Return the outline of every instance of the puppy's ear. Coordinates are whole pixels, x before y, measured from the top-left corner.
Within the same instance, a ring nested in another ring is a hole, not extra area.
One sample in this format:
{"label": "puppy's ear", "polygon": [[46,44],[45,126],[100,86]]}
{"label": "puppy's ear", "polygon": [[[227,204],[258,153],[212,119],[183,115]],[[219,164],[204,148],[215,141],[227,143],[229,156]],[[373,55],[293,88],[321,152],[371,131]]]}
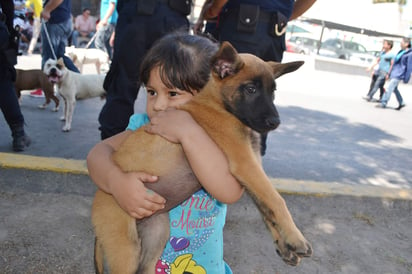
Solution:
{"label": "puppy's ear", "polygon": [[283,75],[284,74],[292,72],[296,70],[304,64],[304,61],[298,61],[286,63],[280,63],[269,61],[270,62],[266,62],[272,67],[274,73],[274,77],[275,79]]}
{"label": "puppy's ear", "polygon": [[64,66],[64,63],[63,58],[59,58],[57,61],[57,65],[58,64],[62,66]]}
{"label": "puppy's ear", "polygon": [[216,74],[222,79],[230,75],[236,74],[244,65],[244,63],[233,46],[228,42],[223,42],[220,48],[211,61],[212,65],[212,71]]}

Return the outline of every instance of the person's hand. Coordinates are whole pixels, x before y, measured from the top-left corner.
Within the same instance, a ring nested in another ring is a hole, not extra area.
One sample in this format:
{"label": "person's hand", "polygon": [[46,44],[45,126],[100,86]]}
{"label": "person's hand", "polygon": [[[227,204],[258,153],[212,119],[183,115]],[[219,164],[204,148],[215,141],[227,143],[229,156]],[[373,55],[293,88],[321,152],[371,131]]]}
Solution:
{"label": "person's hand", "polygon": [[188,112],[182,110],[178,110],[173,108],[168,108],[167,110],[159,112],[155,116],[151,118],[150,124],[145,127],[146,132],[159,135],[171,142],[176,143],[181,143],[182,139],[189,134],[191,130],[199,126]]}
{"label": "person's hand", "polygon": [[164,208],[165,199],[156,193],[145,187],[143,183],[154,183],[158,180],[157,176],[152,176],[143,172],[131,172],[122,174],[125,174],[121,178],[117,178],[116,182],[111,185],[111,192],[115,199],[123,210],[124,210],[131,216],[137,219],[141,219],[150,216],[157,211]]}
{"label": "person's hand", "polygon": [[106,21],[102,19],[103,20],[98,21],[100,22],[96,25],[96,30],[98,30],[102,27],[103,27],[107,25],[107,21]]}
{"label": "person's hand", "polygon": [[40,16],[46,21],[48,21],[50,18],[50,11],[49,11],[45,9],[43,9]]}

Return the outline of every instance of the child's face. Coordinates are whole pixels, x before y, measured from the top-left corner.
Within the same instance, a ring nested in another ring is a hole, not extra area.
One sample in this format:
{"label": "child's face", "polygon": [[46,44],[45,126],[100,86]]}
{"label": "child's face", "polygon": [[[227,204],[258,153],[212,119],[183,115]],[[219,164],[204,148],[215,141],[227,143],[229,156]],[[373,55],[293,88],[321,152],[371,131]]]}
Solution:
{"label": "child's face", "polygon": [[189,91],[181,90],[177,88],[173,88],[171,89],[165,86],[161,79],[158,66],[150,71],[150,75],[147,85],[146,83],[147,98],[146,111],[149,118],[152,118],[157,112],[165,110],[170,107],[176,107],[183,104],[187,102],[193,98],[193,94],[198,92],[193,90],[191,94]]}

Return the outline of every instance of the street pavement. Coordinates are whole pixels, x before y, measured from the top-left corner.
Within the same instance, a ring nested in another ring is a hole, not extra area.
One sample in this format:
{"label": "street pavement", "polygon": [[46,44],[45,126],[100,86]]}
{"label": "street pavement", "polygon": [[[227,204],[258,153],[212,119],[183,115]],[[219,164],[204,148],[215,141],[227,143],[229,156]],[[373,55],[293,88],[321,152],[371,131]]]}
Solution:
{"label": "street pavement", "polygon": [[[366,73],[359,73],[359,67],[354,67],[352,75],[346,63],[333,62],[333,72],[322,70],[329,67],[313,57],[286,54],[283,61],[306,60],[305,65],[299,70],[277,80],[276,104],[281,117],[281,126],[269,135],[267,153],[263,158],[263,166],[275,185],[285,198],[297,225],[313,245],[315,252],[313,257],[306,259],[296,268],[285,265],[275,253],[274,245],[267,232],[255,207],[247,195],[234,205],[230,205],[225,230],[225,258],[235,273],[412,273],[412,233],[411,229],[412,187],[412,86],[401,84],[400,89],[407,106],[400,111],[393,110],[397,105],[394,95],[387,109],[380,109],[362,99],[367,92],[370,80]],[[77,101],[71,132],[61,132],[63,124],[59,119],[62,114],[62,106],[59,112],[51,112],[52,106],[44,110],[38,108],[45,98],[31,98],[27,92],[22,97],[21,108],[26,120],[27,131],[33,141],[27,150],[19,154],[11,152],[11,135],[4,119],[0,119],[0,257],[0,273],[93,273],[93,234],[90,222],[90,207],[95,187],[88,177],[84,159],[91,148],[100,140],[97,118],[104,101],[99,98]],[[40,68],[40,56],[19,56],[18,68]],[[141,112],[144,108],[144,97],[139,96],[135,109]],[[95,73],[93,66],[86,65],[84,73]],[[339,66],[345,66],[345,73],[339,73]]]}

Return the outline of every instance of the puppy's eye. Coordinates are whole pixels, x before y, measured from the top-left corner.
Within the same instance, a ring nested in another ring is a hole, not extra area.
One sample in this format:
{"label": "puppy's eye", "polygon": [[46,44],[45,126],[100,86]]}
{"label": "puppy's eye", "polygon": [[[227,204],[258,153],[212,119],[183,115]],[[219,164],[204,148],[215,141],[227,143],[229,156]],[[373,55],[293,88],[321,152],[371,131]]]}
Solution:
{"label": "puppy's eye", "polygon": [[252,85],[249,85],[245,86],[244,90],[249,94],[253,94],[256,93],[256,86]]}
{"label": "puppy's eye", "polygon": [[55,66],[59,69],[62,69],[62,66],[59,64],[58,64]]}

